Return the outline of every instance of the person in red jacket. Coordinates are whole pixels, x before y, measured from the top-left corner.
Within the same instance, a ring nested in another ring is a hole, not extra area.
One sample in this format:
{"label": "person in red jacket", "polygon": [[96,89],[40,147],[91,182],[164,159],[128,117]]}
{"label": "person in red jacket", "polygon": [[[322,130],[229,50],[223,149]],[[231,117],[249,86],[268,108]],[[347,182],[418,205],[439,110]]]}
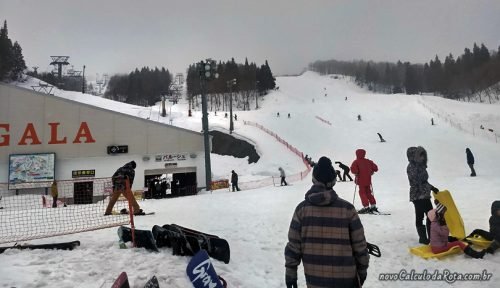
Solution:
{"label": "person in red jacket", "polygon": [[357,159],[352,162],[351,167],[351,171],[355,176],[355,182],[359,187],[359,194],[362,202],[363,208],[357,212],[361,214],[373,212],[378,212],[376,205],[376,201],[372,191],[371,182],[371,177],[374,173],[378,171],[377,165],[372,161],[366,158],[365,159],[366,151],[363,149],[356,149],[356,155]]}

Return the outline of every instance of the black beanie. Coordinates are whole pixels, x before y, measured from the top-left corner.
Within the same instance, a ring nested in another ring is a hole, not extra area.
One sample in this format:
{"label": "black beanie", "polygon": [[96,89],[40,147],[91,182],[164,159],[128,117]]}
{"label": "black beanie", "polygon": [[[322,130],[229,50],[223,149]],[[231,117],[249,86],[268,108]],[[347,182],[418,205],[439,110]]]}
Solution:
{"label": "black beanie", "polygon": [[136,167],[136,162],[135,161],[131,161],[130,163],[133,169],[137,168]]}
{"label": "black beanie", "polygon": [[313,171],[313,176],[317,181],[325,184],[326,185],[331,182],[335,182],[336,177],[334,167],[333,169],[332,163],[330,159],[324,156],[322,156],[314,166]]}

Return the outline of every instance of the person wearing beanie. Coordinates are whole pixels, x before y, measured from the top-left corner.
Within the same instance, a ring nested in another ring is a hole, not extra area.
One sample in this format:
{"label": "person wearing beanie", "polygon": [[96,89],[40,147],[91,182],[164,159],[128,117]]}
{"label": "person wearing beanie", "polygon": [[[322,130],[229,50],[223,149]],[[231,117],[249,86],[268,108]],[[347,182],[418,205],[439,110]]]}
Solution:
{"label": "person wearing beanie", "polygon": [[303,261],[305,278],[308,287],[359,287],[366,281],[369,258],[363,226],[355,208],[352,204],[339,197],[332,187],[335,185],[336,179],[335,171],[329,158],[321,157],[313,168],[312,178],[313,186],[305,193],[305,198],[295,209],[290,225],[288,235],[288,242],[285,248],[285,282],[287,288],[297,288],[297,266]]}
{"label": "person wearing beanie", "polygon": [[129,180],[129,187],[131,190],[135,176],[136,161],[132,161],[127,163],[123,166],[116,170],[112,177],[113,191],[104,215],[111,215],[113,207],[121,194],[125,195],[124,196],[132,205],[135,215],[143,215],[145,214],[140,207],[132,193],[126,193],[126,181]]}
{"label": "person wearing beanie", "polygon": [[444,218],[444,214],[447,208],[441,205],[442,208],[440,213],[435,209],[430,210],[427,214],[431,224],[430,244],[432,252],[435,254],[441,253],[447,251],[453,247],[458,246],[463,250],[465,250],[467,246],[464,242],[458,241],[448,242],[449,230],[447,226]]}
{"label": "person wearing beanie", "polygon": [[438,193],[439,190],[428,182],[429,176],[426,169],[427,167],[427,154],[425,148],[418,146],[420,147],[409,147],[407,150],[407,156],[409,163],[407,167],[407,174],[410,187],[409,194],[410,202],[414,203],[415,215],[415,222],[417,231],[419,238],[419,243],[424,244],[429,244],[430,226],[431,222],[427,218],[426,225],[422,223],[428,212],[433,208],[431,200],[431,191]]}
{"label": "person wearing beanie", "polygon": [[364,149],[357,149],[355,153],[356,153],[356,160],[353,161],[351,165],[351,171],[355,176],[355,182],[359,187],[359,193],[363,207],[359,212],[360,214],[363,213],[378,212],[376,205],[376,201],[372,190],[371,181],[371,177],[374,173],[378,171],[378,167],[372,160],[365,158],[366,152]]}
{"label": "person wearing beanie", "polygon": [[489,220],[490,228],[490,232],[483,230],[479,229],[475,229],[467,238],[474,237],[474,235],[478,235],[482,237],[487,240],[492,241],[489,246],[481,251],[476,251],[471,249],[463,250],[466,254],[474,258],[482,258],[487,253],[494,254],[496,250],[500,249],[500,201],[497,200],[492,203],[491,210],[491,216]]}

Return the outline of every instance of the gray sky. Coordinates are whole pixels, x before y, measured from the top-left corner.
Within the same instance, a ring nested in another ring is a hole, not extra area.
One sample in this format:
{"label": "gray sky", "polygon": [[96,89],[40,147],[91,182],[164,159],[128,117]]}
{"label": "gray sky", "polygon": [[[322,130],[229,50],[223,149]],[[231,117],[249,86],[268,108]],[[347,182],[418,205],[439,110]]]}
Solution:
{"label": "gray sky", "polygon": [[39,71],[51,70],[49,55],[70,55],[69,62],[79,71],[85,63],[88,77],[105,73],[112,74],[122,72],[127,73],[136,67],[149,66],[164,66],[174,73],[185,72],[188,65],[208,57],[219,60],[227,60],[233,57],[240,63],[246,58],[261,65],[267,58],[274,74],[297,73],[314,60],[336,59],[340,60],[367,59],[378,61],[396,61],[425,62],[437,54],[441,59],[451,52],[455,56],[462,53],[465,47],[472,47],[474,42],[483,43],[490,49],[498,49],[500,42],[500,1],[496,0],[348,0],[344,1],[326,0],[248,0],[244,1],[234,0],[199,1],[187,0],[156,0],[124,1],[85,0],[81,1],[57,0],[0,0],[0,20],[7,19],[10,38],[20,43],[28,67],[39,66]]}

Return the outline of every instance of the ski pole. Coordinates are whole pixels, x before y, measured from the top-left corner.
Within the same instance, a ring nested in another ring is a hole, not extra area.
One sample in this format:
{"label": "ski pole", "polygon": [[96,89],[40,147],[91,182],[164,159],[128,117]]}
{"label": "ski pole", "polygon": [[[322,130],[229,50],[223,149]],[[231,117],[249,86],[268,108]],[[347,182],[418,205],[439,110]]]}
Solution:
{"label": "ski pole", "polygon": [[352,204],[354,205],[355,198],[357,187],[356,183],[355,186],[353,198]]}

